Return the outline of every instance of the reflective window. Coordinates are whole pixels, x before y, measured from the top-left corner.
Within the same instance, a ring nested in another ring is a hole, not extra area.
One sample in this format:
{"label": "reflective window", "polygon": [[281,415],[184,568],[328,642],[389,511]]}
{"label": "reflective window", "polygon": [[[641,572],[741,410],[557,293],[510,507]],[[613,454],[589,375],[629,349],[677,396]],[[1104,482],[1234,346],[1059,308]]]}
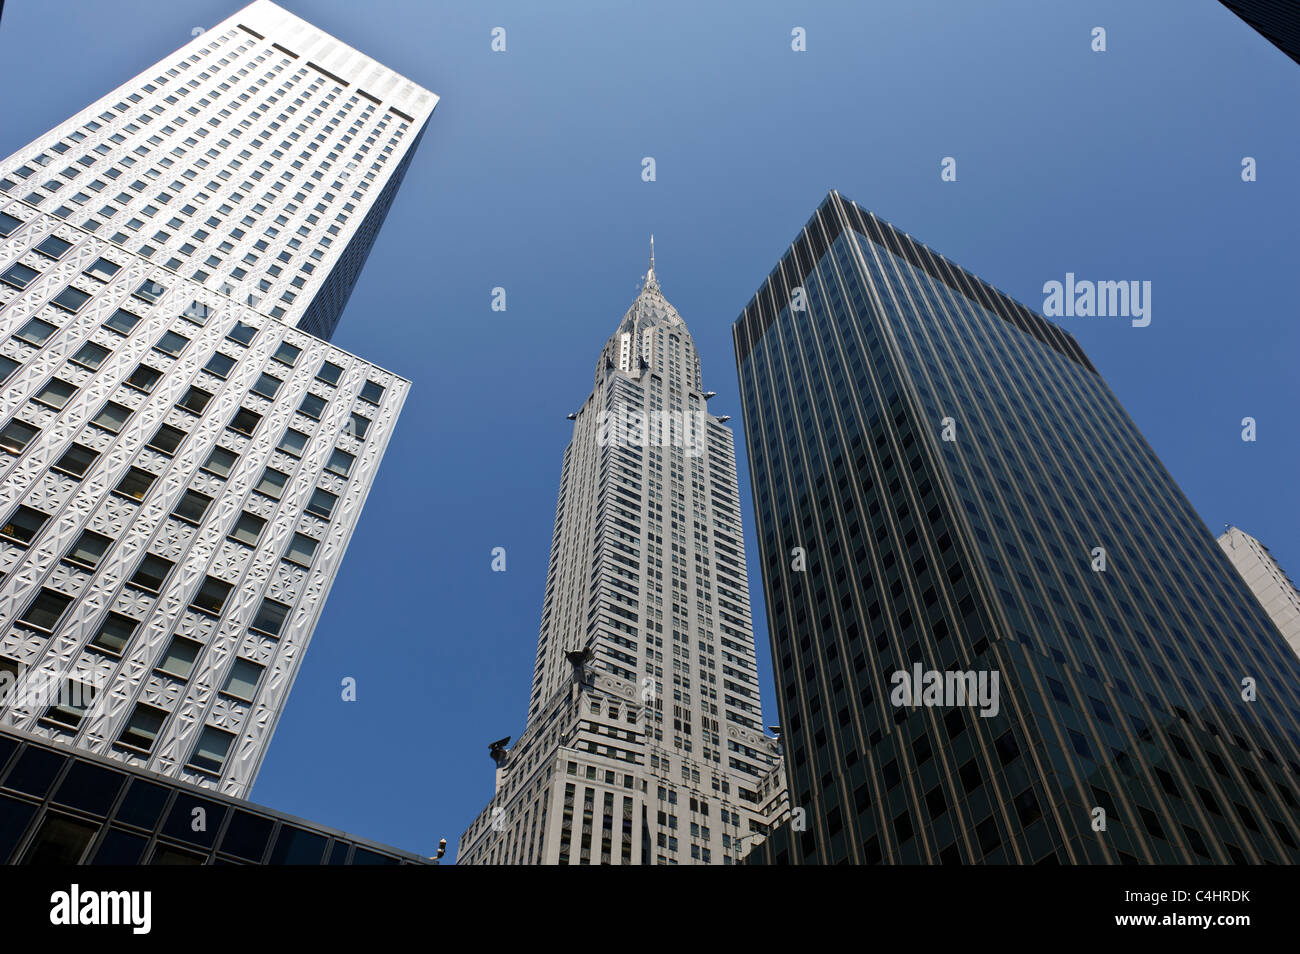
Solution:
{"label": "reflective window", "polygon": [[128,720],[121,733],[118,740],[120,744],[132,747],[146,752],[150,751],[165,720],[167,713],[160,709],[143,703],[139,703]]}
{"label": "reflective window", "polygon": [[19,420],[12,420],[0,432],[0,448],[15,454],[20,453],[39,432],[39,428]]}
{"label": "reflective window", "polygon": [[66,554],[65,559],[92,569],[97,567],[104,554],[112,543],[112,538],[88,530],[83,532]]}
{"label": "reflective window", "polygon": [[72,601],[72,597],[51,589],[43,588],[33,600],[20,618],[20,622],[48,631],[53,631]]}
{"label": "reflective window", "polygon": [[29,544],[49,519],[47,515],[31,508],[24,506],[19,506],[10,515],[0,530],[0,535],[23,544]]}
{"label": "reflective window", "polygon": [[135,573],[130,580],[132,584],[149,591],[156,592],[160,591],[164,582],[173,566],[173,562],[152,554],[146,554]]}
{"label": "reflective window", "polygon": [[278,636],[289,613],[290,607],[268,597],[264,599],[251,625],[255,629],[273,636]]}
{"label": "reflective window", "polygon": [[119,614],[110,612],[105,618],[95,636],[89,644],[92,648],[100,649],[119,656],[133,635],[138,625],[136,621]]}
{"label": "reflective window", "polygon": [[189,679],[202,646],[199,642],[175,635],[158,665],[157,669],[183,680]]}

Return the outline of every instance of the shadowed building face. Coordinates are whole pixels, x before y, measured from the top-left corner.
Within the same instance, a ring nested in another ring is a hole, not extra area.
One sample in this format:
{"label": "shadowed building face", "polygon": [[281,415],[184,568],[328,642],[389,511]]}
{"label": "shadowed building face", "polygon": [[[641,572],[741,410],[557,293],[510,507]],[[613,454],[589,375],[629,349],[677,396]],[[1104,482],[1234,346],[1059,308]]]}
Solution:
{"label": "shadowed building face", "polygon": [[[735,324],[734,333],[792,811],[807,830],[787,829],[752,860],[840,862],[1248,862],[1297,860],[1300,665],[1223,556],[1211,535],[1076,342],[1059,328],[832,192]],[[965,673],[957,684],[998,674],[996,707],[944,696],[948,678],[916,680],[937,692],[900,694],[899,673]]]}

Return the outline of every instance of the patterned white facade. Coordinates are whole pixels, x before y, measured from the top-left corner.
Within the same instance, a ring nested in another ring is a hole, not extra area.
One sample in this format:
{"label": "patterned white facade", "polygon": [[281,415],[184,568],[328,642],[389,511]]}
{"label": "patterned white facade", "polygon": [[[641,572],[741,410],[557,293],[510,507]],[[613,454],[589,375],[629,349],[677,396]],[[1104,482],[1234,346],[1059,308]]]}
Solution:
{"label": "patterned white facade", "polygon": [[0,161],[0,702],[0,725],[243,799],[250,790],[404,401],[410,383],[301,329],[332,330],[436,97],[280,9],[259,0],[7,160]]}
{"label": "patterned white facade", "polygon": [[644,287],[600,355],[593,390],[575,416],[574,436],[565,452],[527,728],[514,748],[495,747],[498,791],[462,838],[458,864],[731,864],[755,846],[785,805],[777,742],[763,732],[746,575],[733,435],[720,418],[707,413],[698,356],[686,325],[660,292],[652,256]]}
{"label": "patterned white facade", "polygon": [[0,163],[0,190],[176,273],[329,340],[438,97],[266,0],[257,0]]}
{"label": "patterned white facade", "polygon": [[1294,652],[1300,657],[1300,593],[1286,573],[1260,541],[1236,527],[1230,527],[1217,539],[1220,545]]}

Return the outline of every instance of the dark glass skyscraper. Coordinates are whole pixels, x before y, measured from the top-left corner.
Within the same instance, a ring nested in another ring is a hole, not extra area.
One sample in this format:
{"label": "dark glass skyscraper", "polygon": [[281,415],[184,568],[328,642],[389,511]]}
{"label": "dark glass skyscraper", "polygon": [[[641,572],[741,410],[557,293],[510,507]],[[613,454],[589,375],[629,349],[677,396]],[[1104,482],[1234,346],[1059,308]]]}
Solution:
{"label": "dark glass skyscraper", "polygon": [[[1143,437],[1070,335],[836,193],[830,193],[736,322],[734,332],[793,824],[762,847],[767,861],[926,863],[1250,863],[1299,861],[1300,665]],[[977,686],[997,691],[975,702],[952,691]],[[902,693],[919,675],[923,696]]]}
{"label": "dark glass skyscraper", "polygon": [[1220,2],[1295,62],[1300,63],[1300,10],[1294,0],[1220,0]]}

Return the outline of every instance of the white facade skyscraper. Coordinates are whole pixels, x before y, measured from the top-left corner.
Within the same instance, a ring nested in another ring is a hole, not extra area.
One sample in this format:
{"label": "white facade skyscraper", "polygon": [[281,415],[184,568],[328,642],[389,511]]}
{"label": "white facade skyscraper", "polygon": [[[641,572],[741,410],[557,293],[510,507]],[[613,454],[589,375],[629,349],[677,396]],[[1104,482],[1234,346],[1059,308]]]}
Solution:
{"label": "white facade skyscraper", "polygon": [[748,593],[733,436],[723,418],[708,414],[697,353],[686,325],[662,294],[655,274],[653,250],[643,289],[600,354],[592,391],[579,411],[564,459],[526,732],[512,749],[496,743],[497,789],[493,799],[462,837],[458,864],[732,864],[761,840],[783,804],[778,746],[763,730]]}
{"label": "white facade skyscraper", "polygon": [[327,343],[436,97],[270,3],[259,0],[0,164],[0,673],[0,725],[242,799],[254,780],[410,385],[406,380]]}
{"label": "white facade skyscraper", "polygon": [[266,0],[256,0],[0,163],[0,191],[166,269],[328,341],[439,97]]}
{"label": "white facade skyscraper", "polygon": [[1272,556],[1269,550],[1257,539],[1236,527],[1228,527],[1218,539],[1219,544],[1292,649],[1300,657],[1300,594],[1287,574]]}

